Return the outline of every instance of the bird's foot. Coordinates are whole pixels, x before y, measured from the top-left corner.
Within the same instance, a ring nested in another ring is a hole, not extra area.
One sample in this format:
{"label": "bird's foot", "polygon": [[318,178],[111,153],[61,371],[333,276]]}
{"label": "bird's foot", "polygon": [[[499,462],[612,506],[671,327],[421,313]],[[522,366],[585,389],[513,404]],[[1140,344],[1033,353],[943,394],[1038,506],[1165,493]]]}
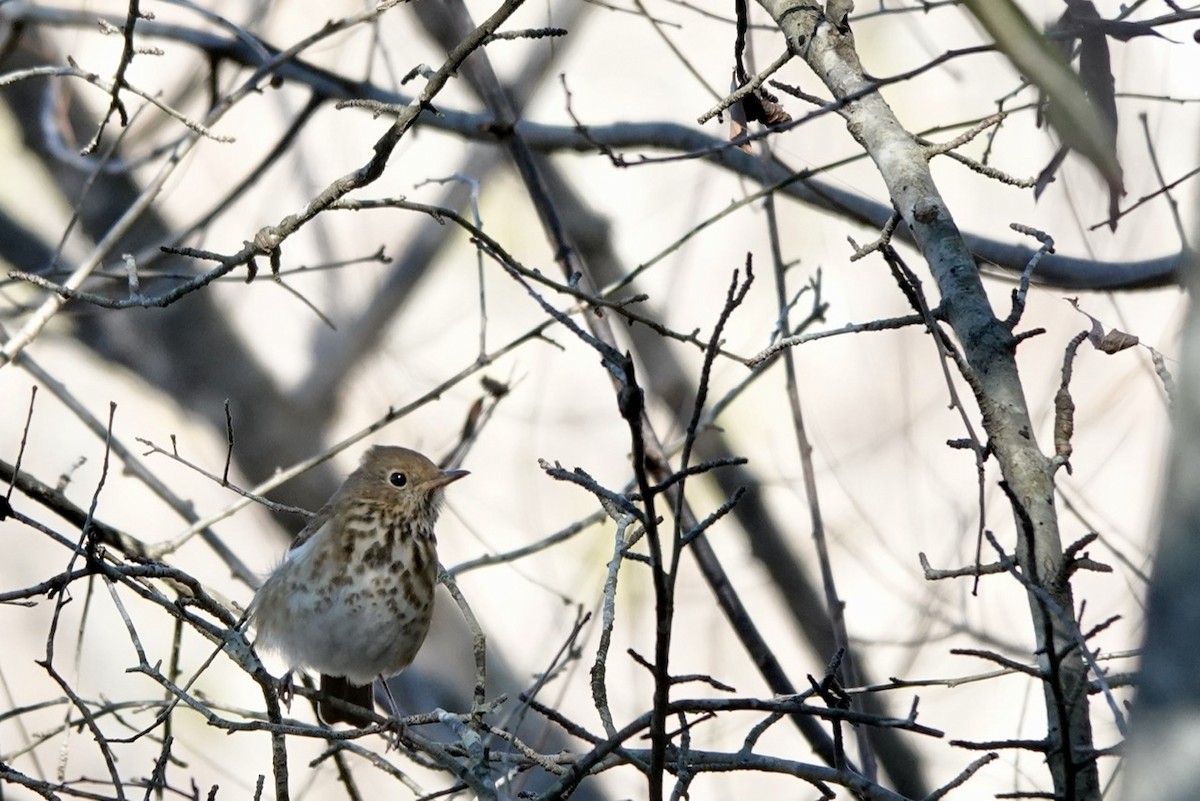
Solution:
{"label": "bird's foot", "polygon": [[417,750],[416,744],[408,735],[408,727],[400,717],[392,716],[386,725],[386,731],[385,738],[387,742],[387,751],[403,748],[408,751],[413,752]]}
{"label": "bird's foot", "polygon": [[290,713],[292,701],[295,694],[295,689],[293,681],[293,672],[290,670],[277,680],[277,696],[289,713]]}

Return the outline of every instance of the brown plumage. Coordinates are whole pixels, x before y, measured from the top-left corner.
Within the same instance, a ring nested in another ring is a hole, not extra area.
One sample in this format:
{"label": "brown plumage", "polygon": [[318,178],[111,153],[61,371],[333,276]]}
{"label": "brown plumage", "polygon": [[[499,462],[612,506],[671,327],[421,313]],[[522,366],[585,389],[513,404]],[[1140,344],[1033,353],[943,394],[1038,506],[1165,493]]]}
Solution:
{"label": "brown plumage", "polygon": [[[353,705],[373,709],[373,679],[395,675],[410,664],[428,633],[438,566],[434,528],[446,485],[468,474],[462,470],[442,470],[420,453],[394,446],[375,446],[366,452],[359,466],[299,534],[284,559],[258,591],[250,607],[259,646],[279,652],[292,668],[306,667],[321,672],[323,693]],[[344,721],[361,726],[371,722],[364,716],[322,702],[318,710],[325,723]]]}

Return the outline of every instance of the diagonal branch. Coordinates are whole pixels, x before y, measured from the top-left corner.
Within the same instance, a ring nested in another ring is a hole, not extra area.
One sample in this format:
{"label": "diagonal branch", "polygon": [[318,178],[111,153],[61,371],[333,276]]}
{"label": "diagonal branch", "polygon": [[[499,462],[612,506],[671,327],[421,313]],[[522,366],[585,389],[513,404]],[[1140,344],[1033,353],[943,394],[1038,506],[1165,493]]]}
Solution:
{"label": "diagonal branch", "polygon": [[[836,98],[858,96],[839,110],[849,131],[875,163],[888,188],[892,202],[928,264],[942,294],[941,309],[962,346],[963,353],[977,380],[971,383],[1005,481],[1022,504],[1022,519],[1017,519],[1018,553],[1036,567],[1035,580],[1063,610],[1075,610],[1069,583],[1047,580],[1062,573],[1063,552],[1054,502],[1053,470],[1049,459],[1039,450],[1015,359],[1016,342],[1009,328],[995,315],[986,296],[975,260],[934,182],[923,148],[899,121],[879,92],[862,93],[871,84],[858,58],[852,33],[829,24],[815,0],[758,0],[782,30],[793,53],[803,58]],[[1078,652],[1069,650],[1073,620],[1054,619],[1045,626],[1042,602],[1033,591],[1028,594],[1041,668],[1048,673],[1053,659],[1061,685],[1043,684],[1049,727],[1049,765],[1058,796],[1073,801],[1100,798],[1099,779],[1094,759],[1079,758],[1094,753],[1086,691],[1087,670]]]}

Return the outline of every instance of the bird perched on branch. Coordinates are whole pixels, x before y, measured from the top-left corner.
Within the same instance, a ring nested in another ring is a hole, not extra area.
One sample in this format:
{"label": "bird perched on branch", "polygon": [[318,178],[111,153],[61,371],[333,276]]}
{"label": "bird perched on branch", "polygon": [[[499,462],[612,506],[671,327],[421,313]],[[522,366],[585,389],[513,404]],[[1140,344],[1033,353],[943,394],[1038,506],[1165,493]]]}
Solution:
{"label": "bird perched on branch", "polygon": [[292,670],[303,666],[320,672],[323,696],[317,710],[325,723],[345,722],[360,726],[370,724],[370,718],[348,706],[373,710],[373,680],[397,674],[411,663],[426,637],[430,624],[438,566],[434,528],[447,485],[468,474],[465,470],[442,470],[420,453],[396,446],[376,446],[366,452],[357,468],[297,536],[281,564],[270,575],[253,598],[249,613],[257,631],[257,646],[280,652]]}

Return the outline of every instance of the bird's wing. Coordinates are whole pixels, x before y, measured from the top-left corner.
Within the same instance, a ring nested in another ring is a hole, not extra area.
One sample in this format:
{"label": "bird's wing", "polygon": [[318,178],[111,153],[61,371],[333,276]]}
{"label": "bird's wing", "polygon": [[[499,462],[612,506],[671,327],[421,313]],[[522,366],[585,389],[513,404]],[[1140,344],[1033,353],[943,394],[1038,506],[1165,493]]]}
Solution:
{"label": "bird's wing", "polygon": [[286,561],[294,560],[299,554],[297,552],[302,549],[305,553],[310,549],[304,546],[308,546],[316,535],[329,526],[333,516],[335,497],[322,507],[317,513],[294,538],[285,557]]}

